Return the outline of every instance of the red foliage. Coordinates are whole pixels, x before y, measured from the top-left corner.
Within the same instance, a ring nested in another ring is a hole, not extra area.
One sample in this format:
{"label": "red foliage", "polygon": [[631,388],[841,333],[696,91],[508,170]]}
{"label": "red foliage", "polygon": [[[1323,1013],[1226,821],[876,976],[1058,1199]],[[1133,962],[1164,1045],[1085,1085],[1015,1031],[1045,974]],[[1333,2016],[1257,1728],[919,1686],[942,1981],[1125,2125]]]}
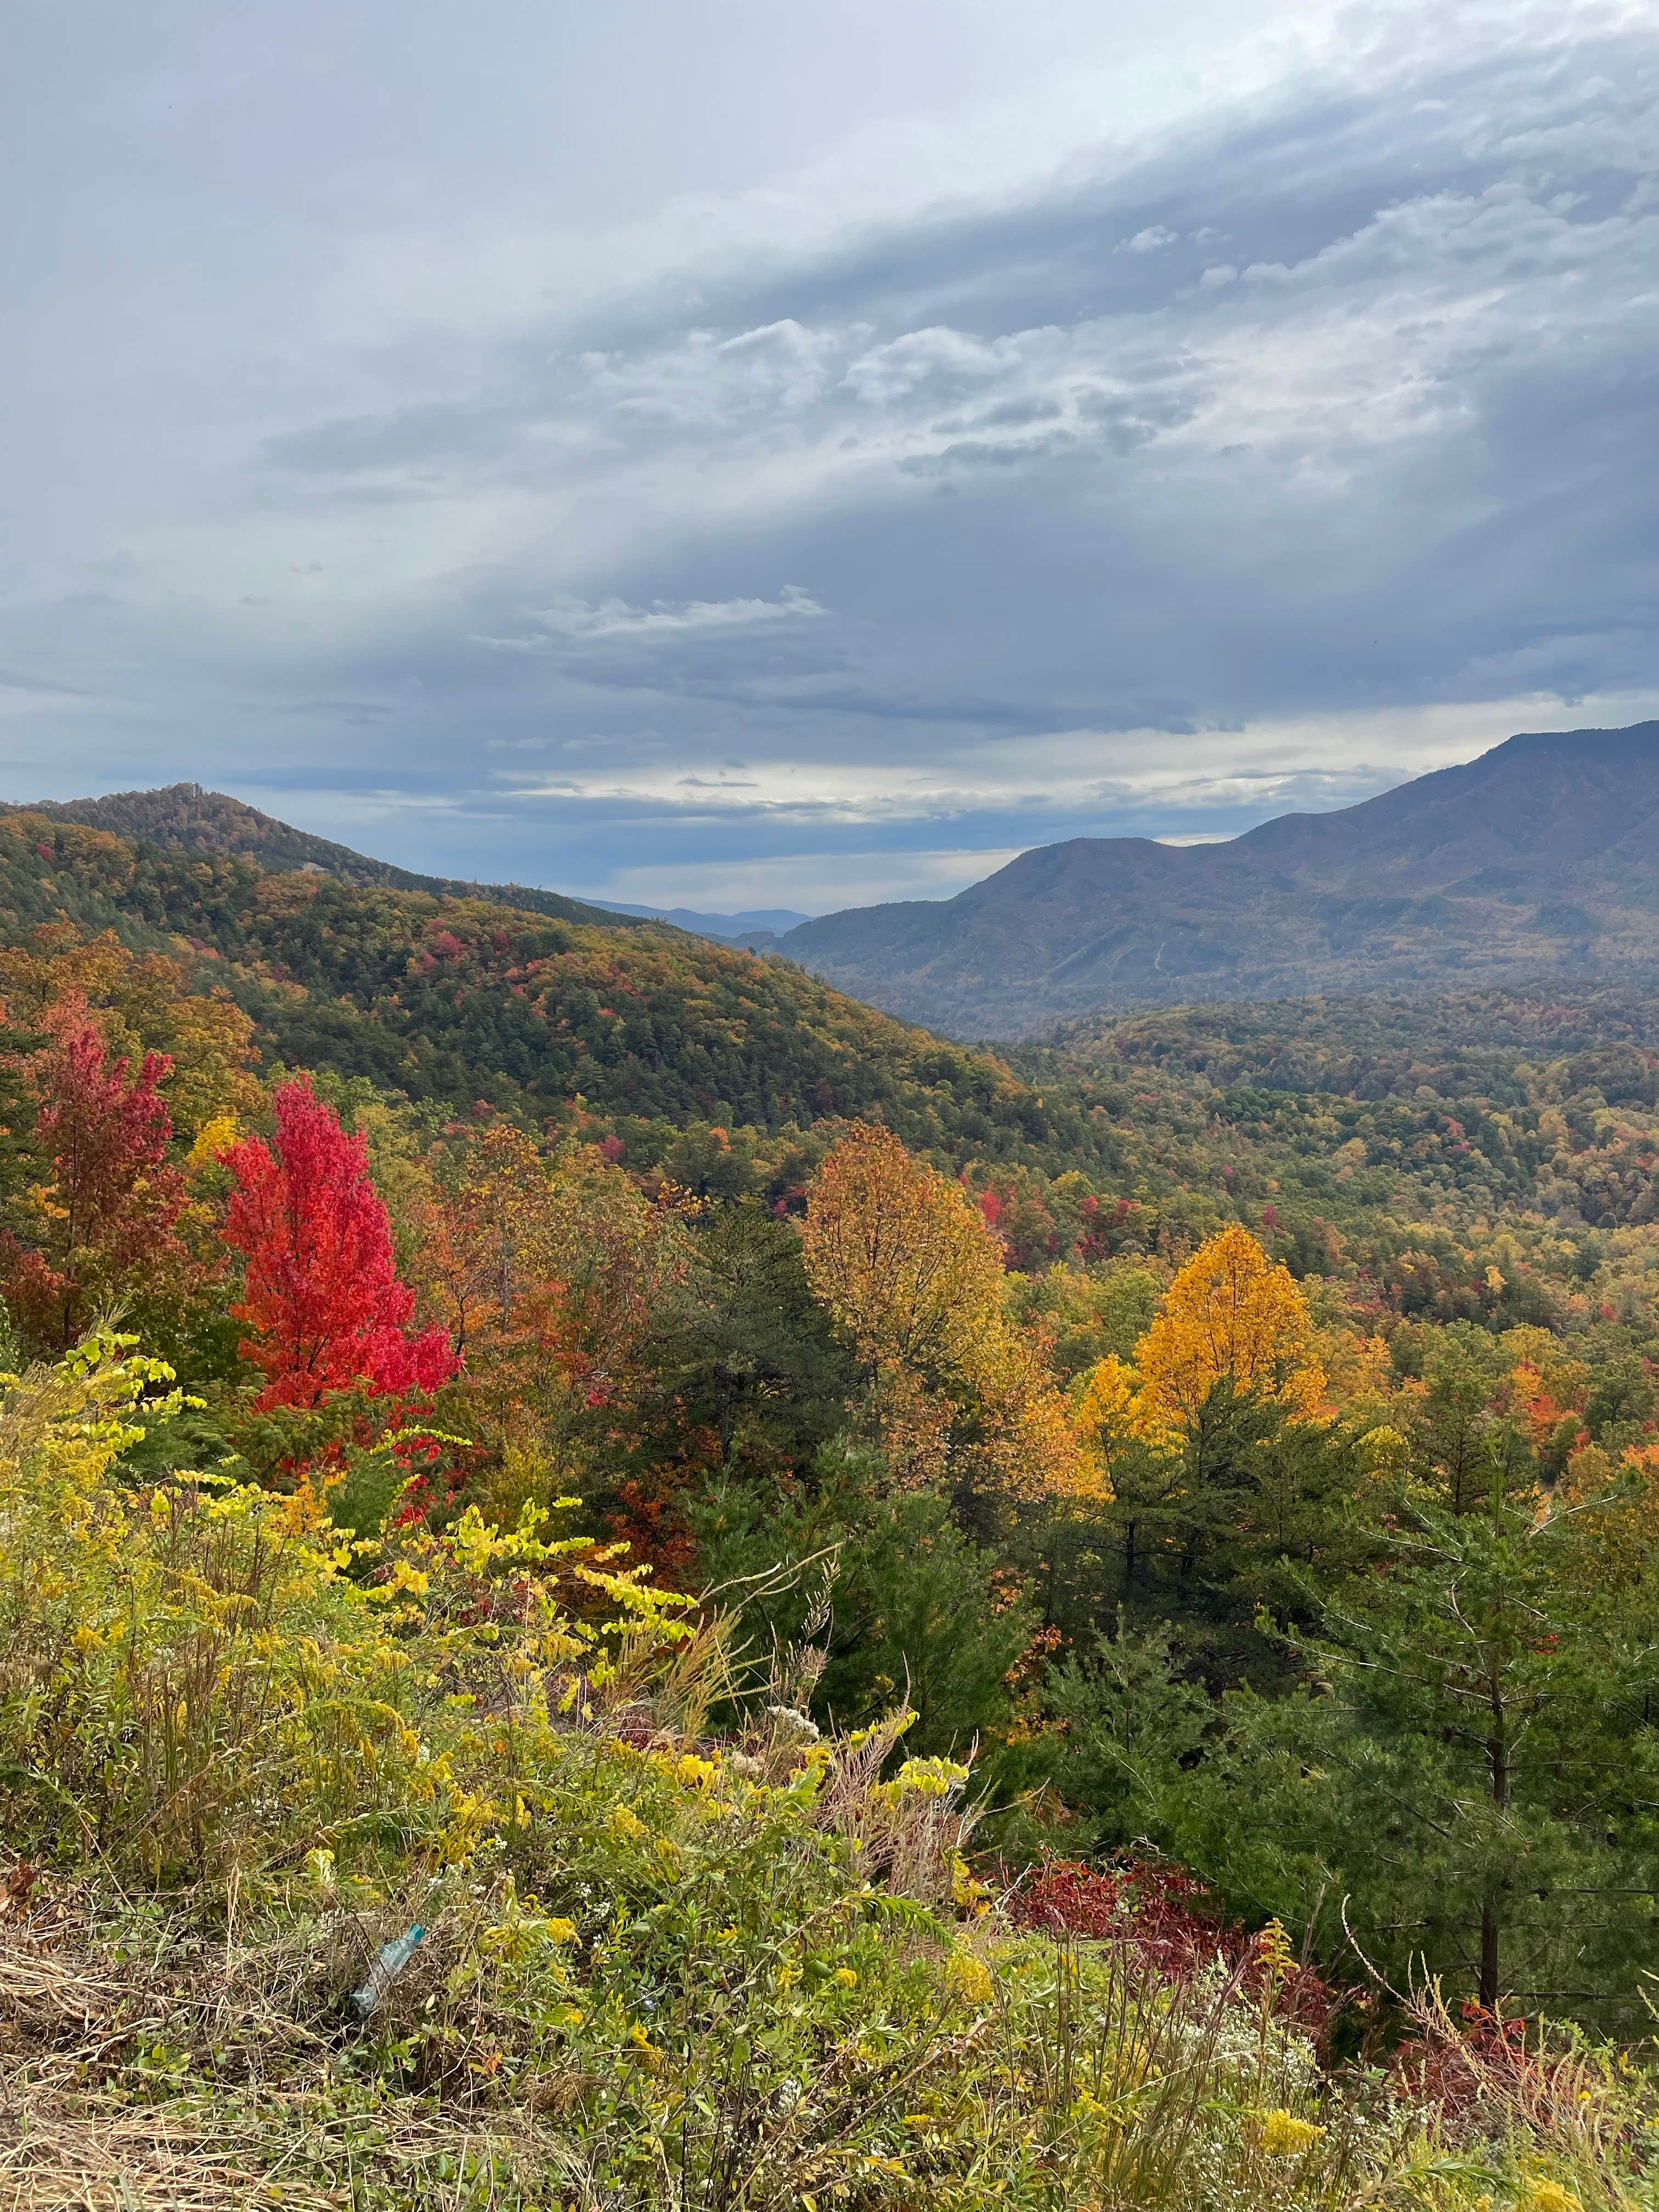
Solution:
{"label": "red foliage", "polygon": [[39,1099],[35,1133],[53,1166],[39,1243],[31,1250],[9,1237],[3,1261],[6,1295],[19,1319],[36,1340],[60,1350],[73,1343],[88,1320],[91,1300],[118,1287],[148,1287],[185,1254],[175,1228],[186,1199],[184,1178],[165,1158],[172,1132],[169,1111],[157,1088],[173,1066],[167,1056],[149,1052],[136,1075],[125,1056],[110,1062],[105,1041],[81,1004],[61,1008],[52,1042],[27,1062],[27,1080]]}
{"label": "red foliage", "polygon": [[630,1563],[649,1566],[659,1586],[676,1589],[690,1589],[697,1556],[696,1542],[686,1522],[674,1479],[659,1474],[655,1480],[626,1478],[617,1486],[618,1509],[607,1516],[611,1538],[626,1544]]}
{"label": "red foliage", "polygon": [[307,1079],[283,1085],[276,1093],[275,1152],[257,1137],[243,1139],[222,1155],[236,1182],[227,1213],[226,1237],[247,1259],[244,1298],[230,1310],[251,1331],[238,1347],[268,1378],[258,1406],[315,1407],[328,1393],[365,1382],[376,1395],[428,1394],[454,1375],[458,1364],[444,1330],[434,1328],[416,1337],[406,1333],[415,1296],[398,1277],[389,1219],[370,1178],[364,1139],[344,1131],[332,1109],[313,1096]]}
{"label": "red foliage", "polygon": [[[1219,1918],[1208,1908],[1206,1887],[1180,1867],[1132,1859],[1103,1872],[1070,1860],[1048,1859],[1012,1895],[1008,1910],[1017,1923],[1054,1935],[1121,1943],[1163,1980],[1188,1981],[1220,1960],[1249,1992],[1265,1989],[1269,1971],[1266,1939]],[[1317,2037],[1345,2000],[1310,1967],[1298,1965],[1281,1972],[1273,2009]]]}
{"label": "red foliage", "polygon": [[1091,1194],[1082,1201],[1080,1233],[1075,1249],[1075,1256],[1085,1261],[1116,1256],[1131,1241],[1146,1249],[1155,1241],[1156,1217],[1152,1210],[1139,1202],[1121,1197],[1108,1209]]}
{"label": "red foliage", "polygon": [[1403,2043],[1395,2056],[1392,2074],[1404,2094],[1432,2105],[1454,2121],[1494,2100],[1518,2105],[1544,2087],[1548,2069],[1528,2047],[1527,2021],[1491,2012],[1471,1999],[1461,2007],[1464,2029],[1460,2038],[1438,2031]]}

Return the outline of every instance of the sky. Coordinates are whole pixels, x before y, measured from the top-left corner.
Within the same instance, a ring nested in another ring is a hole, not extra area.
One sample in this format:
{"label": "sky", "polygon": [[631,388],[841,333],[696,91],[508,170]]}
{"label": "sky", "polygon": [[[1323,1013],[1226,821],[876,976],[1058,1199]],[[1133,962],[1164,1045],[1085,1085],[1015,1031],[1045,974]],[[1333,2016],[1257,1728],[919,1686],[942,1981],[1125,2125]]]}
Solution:
{"label": "sky", "polygon": [[1254,0],[11,0],[0,108],[7,496],[0,504],[0,797],[27,800],[195,780],[405,866],[646,902],[807,910],[952,893],[1030,847],[1079,835],[1216,838],[1282,811],[1338,806],[1526,730],[1622,726],[1659,712],[1659,0],[1266,5]]}

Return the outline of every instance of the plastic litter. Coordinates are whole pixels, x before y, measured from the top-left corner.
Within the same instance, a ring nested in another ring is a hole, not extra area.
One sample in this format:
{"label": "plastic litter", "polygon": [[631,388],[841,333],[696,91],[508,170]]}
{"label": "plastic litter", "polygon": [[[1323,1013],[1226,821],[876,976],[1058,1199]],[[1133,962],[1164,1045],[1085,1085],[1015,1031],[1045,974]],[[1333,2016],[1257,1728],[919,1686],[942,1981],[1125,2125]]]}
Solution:
{"label": "plastic litter", "polygon": [[419,1923],[412,1923],[404,1935],[381,1948],[366,1983],[352,1993],[349,2002],[360,2019],[368,2019],[388,1988],[407,1966],[428,1930]]}

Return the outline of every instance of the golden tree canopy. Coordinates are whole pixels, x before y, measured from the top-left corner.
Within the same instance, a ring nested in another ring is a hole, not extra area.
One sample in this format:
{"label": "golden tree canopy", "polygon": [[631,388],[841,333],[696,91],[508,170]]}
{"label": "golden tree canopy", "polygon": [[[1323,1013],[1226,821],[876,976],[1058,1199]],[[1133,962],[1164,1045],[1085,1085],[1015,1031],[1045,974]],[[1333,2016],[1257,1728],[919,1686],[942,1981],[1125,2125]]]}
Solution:
{"label": "golden tree canopy", "polygon": [[833,1149],[813,1181],[803,1232],[805,1263],[813,1291],[852,1336],[861,1358],[872,1365],[892,1361],[936,1382],[960,1367],[988,1317],[1002,1314],[1005,1273],[1000,1245],[960,1188],[924,1162],[913,1159],[892,1131],[860,1122]]}
{"label": "golden tree canopy", "polygon": [[936,1479],[956,1448],[975,1451],[995,1481],[1017,1496],[1064,1492],[1088,1486],[1091,1479],[1074,1440],[1065,1405],[1035,1341],[1008,1314],[1002,1249],[963,1188],[914,1158],[885,1127],[860,1123],[834,1148],[814,1179],[803,1230],[804,1260],[811,1288],[853,1340],[860,1358],[874,1375],[884,1443],[896,1471],[913,1481]]}
{"label": "golden tree canopy", "polygon": [[1256,1239],[1242,1226],[1234,1224],[1207,1241],[1175,1277],[1150,1328],[1137,1346],[1137,1425],[1148,1433],[1192,1429],[1215,1385],[1227,1378],[1241,1395],[1280,1406],[1293,1418],[1310,1419],[1322,1410],[1328,1381],[1317,1352],[1306,1297],[1285,1266],[1273,1262]]}

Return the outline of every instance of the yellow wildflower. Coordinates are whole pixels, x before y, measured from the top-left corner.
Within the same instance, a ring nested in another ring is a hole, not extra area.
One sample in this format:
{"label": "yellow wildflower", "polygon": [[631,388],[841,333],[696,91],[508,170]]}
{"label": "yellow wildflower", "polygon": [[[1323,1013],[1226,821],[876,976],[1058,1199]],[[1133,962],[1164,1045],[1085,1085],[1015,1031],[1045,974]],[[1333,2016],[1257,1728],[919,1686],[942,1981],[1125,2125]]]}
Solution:
{"label": "yellow wildflower", "polygon": [[1269,2155],[1279,2157],[1297,2155],[1305,2151],[1322,2137],[1324,2129],[1297,2117],[1281,2107],[1262,2114],[1261,2121],[1261,2142]]}
{"label": "yellow wildflower", "polygon": [[993,1978],[984,1960],[972,1953],[960,1952],[952,1954],[946,1965],[947,1978],[957,1991],[970,2003],[981,2004],[989,2002],[994,1993]]}

